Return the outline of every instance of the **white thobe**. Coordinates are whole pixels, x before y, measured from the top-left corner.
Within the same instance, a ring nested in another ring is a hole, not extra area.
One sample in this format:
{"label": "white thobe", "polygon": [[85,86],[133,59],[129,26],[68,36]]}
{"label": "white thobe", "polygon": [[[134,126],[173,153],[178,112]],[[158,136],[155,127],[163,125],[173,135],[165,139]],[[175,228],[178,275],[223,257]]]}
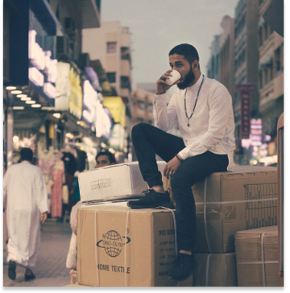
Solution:
{"label": "white thobe", "polygon": [[23,161],[8,168],[3,180],[3,189],[4,201],[7,200],[7,205],[6,212],[7,216],[8,238],[8,243],[7,248],[8,252],[7,261],[14,259],[17,263],[27,267],[31,267],[35,266],[40,247],[40,215],[48,210],[46,186],[41,171],[38,167],[31,164],[27,161]]}

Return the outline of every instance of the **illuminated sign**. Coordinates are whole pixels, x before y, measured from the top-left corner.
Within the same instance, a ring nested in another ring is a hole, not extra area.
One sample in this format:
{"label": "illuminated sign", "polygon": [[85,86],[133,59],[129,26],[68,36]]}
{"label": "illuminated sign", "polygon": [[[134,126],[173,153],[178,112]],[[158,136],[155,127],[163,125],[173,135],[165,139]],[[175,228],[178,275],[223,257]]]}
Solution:
{"label": "illuminated sign", "polygon": [[79,119],[81,119],[82,113],[82,91],[80,75],[77,71],[77,70],[72,67],[70,69],[70,86],[69,105],[69,111]]}
{"label": "illuminated sign", "polygon": [[30,63],[28,74],[29,80],[37,87],[36,89],[41,95],[42,91],[47,97],[51,99],[55,99],[56,95],[55,83],[57,78],[57,60],[50,58],[52,54],[51,51],[44,51],[36,41],[37,32],[34,30],[29,30],[28,35],[28,56]]}
{"label": "illuminated sign", "polygon": [[99,100],[97,100],[96,105],[96,118],[95,122],[96,130],[96,136],[100,138],[100,137],[104,136],[107,139],[109,139],[110,135],[111,125],[111,120]]}
{"label": "illuminated sign", "polygon": [[110,112],[114,119],[115,124],[116,123],[120,123],[123,127],[125,127],[126,121],[126,107],[122,99],[123,98],[116,96],[118,97],[104,97],[103,105],[108,108]]}
{"label": "illuminated sign", "polygon": [[96,104],[98,97],[97,93],[94,89],[91,84],[88,80],[85,80],[83,84],[83,118],[87,123],[92,124],[96,115]]}

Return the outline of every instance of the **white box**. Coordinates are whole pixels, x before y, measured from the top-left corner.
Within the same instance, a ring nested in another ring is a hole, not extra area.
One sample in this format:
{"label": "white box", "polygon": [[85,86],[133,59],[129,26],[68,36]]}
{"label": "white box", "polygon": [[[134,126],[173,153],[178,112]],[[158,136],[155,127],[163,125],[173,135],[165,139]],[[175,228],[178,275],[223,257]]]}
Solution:
{"label": "white box", "polygon": [[[141,195],[148,187],[147,183],[143,179],[140,171],[138,162],[133,162],[131,163],[117,164],[82,172],[78,176],[81,200],[82,202],[95,201],[100,201],[114,199],[122,197],[129,197],[135,195]],[[166,164],[164,161],[157,161],[159,171],[162,172]]]}

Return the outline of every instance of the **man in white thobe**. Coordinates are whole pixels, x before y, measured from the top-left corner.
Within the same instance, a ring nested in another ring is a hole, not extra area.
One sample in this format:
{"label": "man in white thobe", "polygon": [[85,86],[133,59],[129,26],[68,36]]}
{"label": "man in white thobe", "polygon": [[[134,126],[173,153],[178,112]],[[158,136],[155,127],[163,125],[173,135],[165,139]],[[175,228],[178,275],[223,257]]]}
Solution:
{"label": "man in white thobe", "polygon": [[16,263],[26,267],[25,276],[25,280],[29,281],[35,278],[30,268],[35,266],[37,257],[40,249],[40,222],[44,223],[47,217],[48,206],[47,199],[47,192],[43,176],[40,169],[36,166],[32,165],[33,153],[31,149],[27,148],[22,148],[20,153],[21,159],[21,163],[10,166],[5,174],[3,181],[3,189],[4,203],[7,199],[7,216],[8,238],[7,250],[8,252],[7,261],[9,262],[8,275],[10,279],[15,280],[16,276]]}

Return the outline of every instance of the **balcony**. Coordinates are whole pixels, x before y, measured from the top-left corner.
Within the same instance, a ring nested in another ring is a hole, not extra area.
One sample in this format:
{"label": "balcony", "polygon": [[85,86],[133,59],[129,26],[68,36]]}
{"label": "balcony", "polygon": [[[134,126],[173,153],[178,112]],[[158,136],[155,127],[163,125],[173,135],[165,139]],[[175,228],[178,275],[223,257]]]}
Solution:
{"label": "balcony", "polygon": [[96,28],[100,27],[100,12],[99,7],[101,6],[96,4],[100,1],[90,0],[83,0],[81,1],[82,5],[82,27],[83,29],[90,28]]}

